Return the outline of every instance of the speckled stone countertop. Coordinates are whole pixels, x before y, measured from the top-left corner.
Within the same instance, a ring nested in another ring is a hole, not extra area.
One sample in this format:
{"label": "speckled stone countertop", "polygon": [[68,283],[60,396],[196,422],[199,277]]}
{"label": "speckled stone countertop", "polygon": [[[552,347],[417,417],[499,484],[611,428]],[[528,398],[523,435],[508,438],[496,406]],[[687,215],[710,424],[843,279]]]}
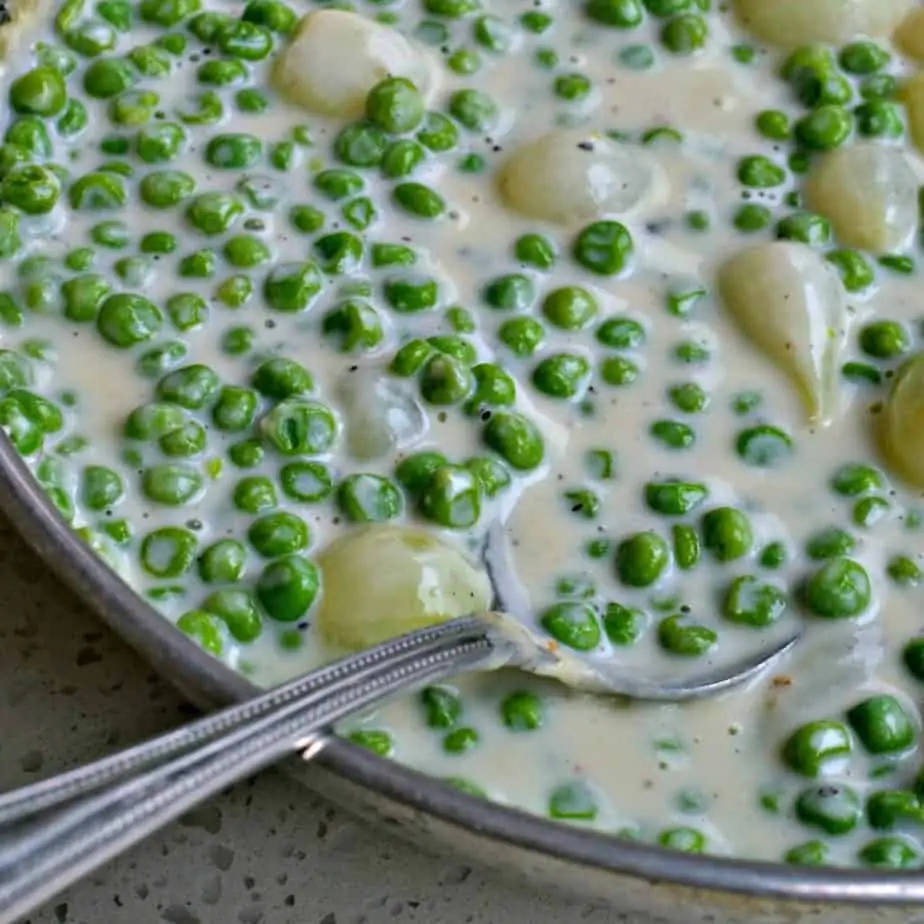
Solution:
{"label": "speckled stone countertop", "polygon": [[[300,924],[424,924],[609,924],[626,918],[594,904],[568,903],[499,881],[449,858],[434,858],[344,815],[290,780],[272,772],[238,786],[190,814],[58,898],[31,918],[32,924]],[[171,727],[194,715],[184,702],[61,586],[4,522],[0,525],[0,788],[14,787],[97,757]]]}

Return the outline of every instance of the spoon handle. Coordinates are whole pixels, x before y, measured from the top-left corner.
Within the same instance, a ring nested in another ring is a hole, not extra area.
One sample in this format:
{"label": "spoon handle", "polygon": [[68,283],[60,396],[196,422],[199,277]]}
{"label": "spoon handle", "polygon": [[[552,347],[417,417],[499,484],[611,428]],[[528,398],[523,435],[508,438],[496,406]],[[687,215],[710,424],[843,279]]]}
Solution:
{"label": "spoon handle", "polygon": [[331,724],[392,694],[465,671],[491,666],[498,653],[478,619],[464,618],[419,631],[345,659],[246,702],[82,768],[0,796],[0,924],[10,924],[69,885],[218,791],[296,752],[308,761],[325,748]]}

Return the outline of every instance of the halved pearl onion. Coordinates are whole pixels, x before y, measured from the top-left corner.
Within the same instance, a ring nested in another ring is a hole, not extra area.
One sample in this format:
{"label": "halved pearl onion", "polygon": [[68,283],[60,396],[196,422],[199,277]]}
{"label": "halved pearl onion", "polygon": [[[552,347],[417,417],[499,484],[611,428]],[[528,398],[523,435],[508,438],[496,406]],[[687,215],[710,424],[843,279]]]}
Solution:
{"label": "halved pearl onion", "polygon": [[434,90],[435,71],[427,53],[396,30],[351,12],[334,9],[325,9],[310,13],[301,20],[292,38],[277,61],[272,77],[274,86],[288,99],[314,113],[353,119],[363,113],[367,94],[378,83],[391,75],[409,78],[425,98]]}
{"label": "halved pearl onion", "polygon": [[859,36],[881,38],[890,36],[914,4],[912,0],[735,0],[734,8],[741,23],[758,40],[784,47],[792,48],[815,42],[839,45]]}
{"label": "halved pearl onion", "polygon": [[895,147],[866,143],[854,145],[827,153],[813,166],[807,178],[805,188],[806,205],[829,219],[840,242],[846,245],[878,253],[900,249],[908,242],[918,224],[917,179],[902,150]]}
{"label": "halved pearl onion", "polygon": [[900,90],[900,99],[905,105],[908,121],[909,134],[918,151],[924,153],[924,71],[919,71],[904,82]]}
{"label": "halved pearl onion", "polygon": [[370,525],[352,530],[323,549],[316,559],[322,573],[322,596],[316,615],[316,625],[324,641],[331,645],[351,650],[359,650],[411,631],[464,615],[486,610],[491,603],[492,589],[486,573],[474,564],[456,547],[419,528],[393,525]]}
{"label": "halved pearl onion", "polygon": [[919,353],[906,361],[897,372],[882,412],[879,416],[879,433],[881,448],[891,466],[898,474],[916,487],[924,487],[924,353]]}
{"label": "halved pearl onion", "polygon": [[848,317],[843,289],[835,271],[815,249],[801,243],[769,242],[748,248],[729,258],[719,269],[718,284],[723,305],[745,335],[796,384],[805,403],[810,419],[829,423],[838,409],[840,357],[846,340]]}
{"label": "halved pearl onion", "polygon": [[662,170],[645,150],[582,130],[561,130],[547,133],[519,147],[502,167],[498,177],[498,186],[501,197],[509,207],[524,216],[564,225],[590,220],[605,215],[623,215],[662,198],[666,180]]}

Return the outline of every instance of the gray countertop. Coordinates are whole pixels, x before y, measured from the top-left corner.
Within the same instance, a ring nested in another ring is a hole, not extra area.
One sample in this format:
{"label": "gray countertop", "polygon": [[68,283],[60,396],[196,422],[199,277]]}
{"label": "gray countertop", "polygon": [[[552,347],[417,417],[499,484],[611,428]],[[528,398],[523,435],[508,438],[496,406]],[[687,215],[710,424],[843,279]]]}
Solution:
{"label": "gray countertop", "polygon": [[[434,858],[346,816],[292,781],[269,772],[216,798],[62,895],[32,917],[32,924],[262,924],[365,924],[421,922],[428,924],[560,924],[614,922],[624,917],[592,904],[569,904],[498,881],[451,858]],[[46,570],[5,523],[0,524],[0,789],[20,785],[76,765],[169,728],[193,715],[179,696],[105,628]]]}

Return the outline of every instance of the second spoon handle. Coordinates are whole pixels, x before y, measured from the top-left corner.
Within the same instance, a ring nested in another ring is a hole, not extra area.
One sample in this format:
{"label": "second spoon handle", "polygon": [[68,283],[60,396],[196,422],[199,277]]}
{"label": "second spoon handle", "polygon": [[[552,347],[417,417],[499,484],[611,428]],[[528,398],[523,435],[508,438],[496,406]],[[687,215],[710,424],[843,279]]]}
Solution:
{"label": "second spoon handle", "polygon": [[[488,665],[496,656],[495,646],[475,620],[459,619],[435,629],[423,630],[340,662],[269,693],[100,762],[0,798],[0,924],[10,924],[46,900],[211,795],[296,751],[309,760],[324,748],[327,728],[334,722],[392,694],[423,684]],[[23,823],[63,803],[65,807],[33,825]]]}

